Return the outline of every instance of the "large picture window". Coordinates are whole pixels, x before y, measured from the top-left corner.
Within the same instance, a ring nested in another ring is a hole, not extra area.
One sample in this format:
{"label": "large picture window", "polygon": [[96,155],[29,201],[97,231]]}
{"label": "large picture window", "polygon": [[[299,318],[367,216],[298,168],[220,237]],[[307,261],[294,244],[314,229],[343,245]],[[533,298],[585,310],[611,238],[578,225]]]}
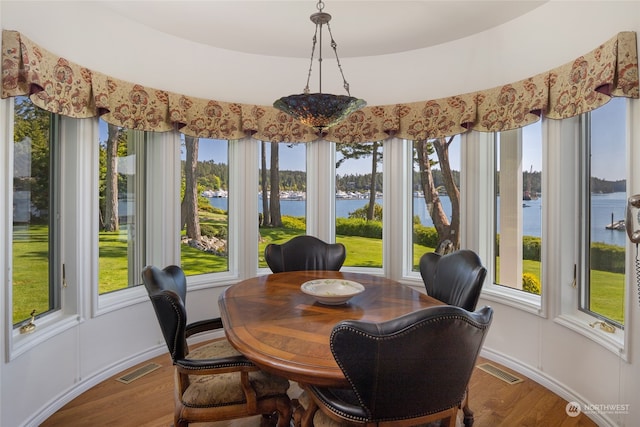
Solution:
{"label": "large picture window", "polygon": [[440,138],[432,140],[414,141],[413,146],[412,196],[413,218],[413,270],[417,271],[420,258],[425,252],[437,251],[444,253],[460,248],[460,136],[445,138]]}
{"label": "large picture window", "polygon": [[183,136],[181,155],[181,250],[181,264],[186,275],[195,275],[228,271],[229,267],[228,251],[229,209],[229,176],[228,141]]}
{"label": "large picture window", "polygon": [[12,291],[13,323],[16,327],[34,316],[38,316],[60,308],[59,283],[59,251],[57,190],[59,190],[59,159],[57,155],[56,116],[33,105],[27,97],[16,97],[14,120],[13,198]]}
{"label": "large picture window", "polygon": [[99,293],[103,294],[142,284],[140,274],[146,262],[145,255],[145,180],[146,169],[145,150],[146,143],[144,132],[127,130],[100,120],[100,156],[99,205],[100,209],[99,222]]}
{"label": "large picture window", "polygon": [[583,116],[582,136],[583,150],[583,173],[582,208],[587,218],[582,229],[581,243],[583,264],[583,277],[580,295],[580,309],[616,325],[624,326],[625,253],[626,235],[624,225],[626,195],[626,101],[621,98],[613,98],[609,103]]}
{"label": "large picture window", "polygon": [[381,141],[361,144],[336,144],[336,184],[335,195],[336,241],[345,245],[348,255],[345,261],[344,266],[357,267],[382,268],[383,253],[382,249],[383,185],[382,163],[383,159],[383,145]]}
{"label": "large picture window", "polygon": [[496,134],[495,151],[496,155],[495,188],[494,198],[495,204],[495,236],[494,283],[534,294],[541,294],[542,284],[541,252],[542,244],[542,211],[544,199],[542,192],[542,143],[541,122],[539,121],[521,129]]}
{"label": "large picture window", "polygon": [[297,144],[269,142],[261,141],[260,146],[260,154],[259,199],[257,216],[260,226],[260,235],[258,253],[259,268],[268,267],[264,258],[264,249],[268,243],[283,243],[298,235],[306,234],[306,219],[307,177],[306,166],[307,146],[301,143]]}

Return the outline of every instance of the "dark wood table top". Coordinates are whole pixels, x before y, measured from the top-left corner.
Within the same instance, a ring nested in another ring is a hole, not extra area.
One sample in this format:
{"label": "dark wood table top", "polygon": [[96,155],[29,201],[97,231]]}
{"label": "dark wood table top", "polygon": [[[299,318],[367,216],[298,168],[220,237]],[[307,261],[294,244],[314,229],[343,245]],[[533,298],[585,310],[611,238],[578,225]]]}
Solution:
{"label": "dark wood table top", "polygon": [[[353,319],[377,322],[391,319],[407,313],[443,303],[396,281],[368,274],[325,271],[303,271],[272,274],[248,279],[231,286],[220,296],[219,303],[221,315],[227,337],[231,344],[262,369],[302,383],[326,386],[349,386],[330,351],[329,338],[332,329],[340,320]],[[361,283],[366,289],[345,304],[334,306],[317,303],[312,296],[304,294],[299,288],[303,282],[322,278],[345,279]]]}

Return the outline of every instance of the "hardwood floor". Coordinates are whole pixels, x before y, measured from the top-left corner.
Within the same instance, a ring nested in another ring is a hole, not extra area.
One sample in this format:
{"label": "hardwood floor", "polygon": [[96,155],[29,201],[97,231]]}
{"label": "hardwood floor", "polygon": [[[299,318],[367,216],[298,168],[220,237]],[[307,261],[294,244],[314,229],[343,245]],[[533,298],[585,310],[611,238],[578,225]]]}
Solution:
{"label": "hardwood floor", "polygon": [[[41,427],[69,426],[78,427],[115,426],[136,427],[165,427],[172,426],[173,418],[173,368],[168,353],[150,360],[99,384],[67,404],[43,423]],[[476,415],[473,427],[520,426],[568,427],[573,426],[595,426],[597,425],[582,413],[577,417],[569,417],[566,412],[566,401],[533,381],[492,362],[490,362],[525,381],[515,384],[510,384],[478,368],[474,370],[470,385],[470,406]],[[160,364],[161,367],[128,384],[119,383],[116,378],[150,362]],[[192,424],[203,427],[259,427],[260,416],[236,421]],[[294,384],[291,391],[294,398],[299,389]],[[478,364],[488,362],[480,358]]]}

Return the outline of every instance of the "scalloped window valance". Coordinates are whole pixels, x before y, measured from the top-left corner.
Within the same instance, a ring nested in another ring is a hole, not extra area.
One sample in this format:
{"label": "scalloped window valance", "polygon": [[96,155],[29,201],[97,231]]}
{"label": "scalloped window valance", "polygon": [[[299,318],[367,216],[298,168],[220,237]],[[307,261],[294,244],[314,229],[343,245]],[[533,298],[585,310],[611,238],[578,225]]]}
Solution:
{"label": "scalloped window valance", "polygon": [[[191,97],[116,79],[73,63],[47,51],[16,31],[2,30],[2,99],[27,94],[37,106],[54,113],[77,118],[101,116],[108,123],[136,130],[161,131],[177,130],[189,136],[219,139],[239,139],[247,137],[274,142],[308,142],[319,138],[315,129],[303,125],[270,106],[231,103]],[[592,51],[564,65],[521,81],[486,90],[439,99],[402,104],[367,107],[350,115],[346,120],[330,129],[323,139],[344,143],[368,142],[394,137],[418,140],[456,135],[471,130],[490,132],[509,130],[533,123],[543,116],[553,119],[569,118],[594,109],[606,103],[613,96],[639,98],[638,50],[635,32],[621,32]]]}

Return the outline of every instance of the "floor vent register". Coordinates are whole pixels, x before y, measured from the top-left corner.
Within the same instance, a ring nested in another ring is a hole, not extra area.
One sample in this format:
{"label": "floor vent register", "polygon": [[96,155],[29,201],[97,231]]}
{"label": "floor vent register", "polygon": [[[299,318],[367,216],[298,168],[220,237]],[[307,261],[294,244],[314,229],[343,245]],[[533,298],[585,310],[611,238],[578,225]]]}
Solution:
{"label": "floor vent register", "polygon": [[524,381],[523,379],[516,376],[496,366],[489,363],[482,363],[484,364],[477,365],[477,367],[490,374],[510,384],[516,384]]}
{"label": "floor vent register", "polygon": [[134,381],[155,370],[161,367],[161,365],[154,363],[149,363],[142,366],[115,379],[118,381],[125,384],[129,384]]}

